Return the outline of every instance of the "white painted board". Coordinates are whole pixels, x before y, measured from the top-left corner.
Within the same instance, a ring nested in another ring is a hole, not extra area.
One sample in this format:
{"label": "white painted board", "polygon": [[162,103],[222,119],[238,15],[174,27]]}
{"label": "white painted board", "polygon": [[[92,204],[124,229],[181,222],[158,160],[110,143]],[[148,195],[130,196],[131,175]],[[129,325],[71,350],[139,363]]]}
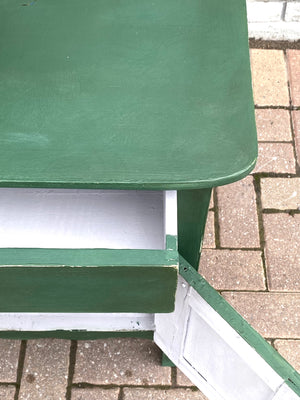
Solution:
{"label": "white painted board", "polygon": [[165,249],[165,226],[173,232],[174,228],[169,217],[165,218],[164,204],[176,209],[176,195],[166,195],[161,191],[94,190],[56,189],[38,189],[0,188],[0,248],[99,248],[132,249]]}
{"label": "white painted board", "polygon": [[175,310],[172,314],[155,314],[155,326],[154,341],[171,360],[210,400],[295,400],[300,398],[285,384],[283,380],[259,354],[202,298],[198,292],[194,289],[180,275],[176,295]]}
{"label": "white painted board", "polygon": [[0,313],[0,331],[30,331],[34,332],[39,331],[50,331],[61,330],[70,331],[74,330],[98,332],[132,331],[154,331],[154,315],[145,313]]}

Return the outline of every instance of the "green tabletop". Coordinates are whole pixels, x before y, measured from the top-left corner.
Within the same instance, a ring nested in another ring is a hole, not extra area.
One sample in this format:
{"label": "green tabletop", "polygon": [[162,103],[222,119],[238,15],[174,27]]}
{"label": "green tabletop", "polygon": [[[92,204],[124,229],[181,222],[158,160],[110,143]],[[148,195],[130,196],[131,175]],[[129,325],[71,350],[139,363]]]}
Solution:
{"label": "green tabletop", "polygon": [[245,4],[242,0],[8,0],[0,0],[0,186],[149,189],[169,189],[202,188],[220,185],[242,178],[253,168],[256,157],[256,141],[251,84]]}

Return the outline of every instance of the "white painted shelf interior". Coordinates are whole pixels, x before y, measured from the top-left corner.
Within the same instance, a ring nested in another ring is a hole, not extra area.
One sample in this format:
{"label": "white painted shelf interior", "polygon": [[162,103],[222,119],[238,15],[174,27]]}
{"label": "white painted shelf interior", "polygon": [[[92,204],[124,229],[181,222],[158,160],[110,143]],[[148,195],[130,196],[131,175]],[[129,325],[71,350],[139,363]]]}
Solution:
{"label": "white painted shelf interior", "polygon": [[143,249],[165,249],[166,234],[176,235],[177,223],[176,191],[96,190],[70,189],[0,188],[0,248],[88,248]]}

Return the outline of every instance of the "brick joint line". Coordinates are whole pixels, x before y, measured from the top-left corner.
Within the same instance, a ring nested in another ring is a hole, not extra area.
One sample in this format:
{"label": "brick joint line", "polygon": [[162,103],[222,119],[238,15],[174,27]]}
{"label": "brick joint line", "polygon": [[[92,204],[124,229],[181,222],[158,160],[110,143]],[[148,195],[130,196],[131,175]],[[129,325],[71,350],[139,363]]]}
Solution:
{"label": "brick joint line", "polygon": [[175,388],[176,386],[177,388],[177,368],[175,367],[171,367],[171,386]]}
{"label": "brick joint line", "polygon": [[267,272],[265,253],[265,235],[263,222],[262,211],[261,189],[260,178],[256,176],[254,176],[254,180],[253,181],[256,198],[256,204],[258,223],[259,235],[261,254],[263,268],[266,291],[269,291],[268,273]]}
{"label": "brick joint line", "polygon": [[24,367],[25,358],[26,354],[27,342],[26,340],[22,340],[21,342],[19,355],[17,371],[16,388],[14,399],[14,400],[18,400],[20,391],[21,383]]}
{"label": "brick joint line", "polygon": [[[168,385],[144,385],[122,384],[113,384],[109,385],[99,384],[93,384],[86,382],[76,382],[78,383],[73,383],[71,388],[74,389],[91,389],[95,388],[104,389],[114,389],[118,388],[122,389],[127,388],[143,388],[150,389],[171,390],[176,388],[197,390],[199,389],[195,386],[179,385],[173,386],[172,384]],[[166,367],[161,367],[164,368]]]}
{"label": "brick joint line", "polygon": [[215,212],[214,217],[215,243],[216,249],[220,249],[221,248],[220,239],[220,233],[219,216],[218,197],[216,188],[215,190],[214,188],[213,194],[214,206],[214,210]]}
{"label": "brick joint line", "polygon": [[67,400],[71,400],[71,398],[72,392],[71,394],[72,385],[75,369],[76,358],[77,348],[77,341],[73,340],[72,340],[70,345],[69,362],[68,378],[67,383],[66,394],[65,399]]}
{"label": "brick joint line", "polygon": [[124,395],[123,388],[120,387],[119,390],[118,396],[118,400],[123,400],[124,399]]}

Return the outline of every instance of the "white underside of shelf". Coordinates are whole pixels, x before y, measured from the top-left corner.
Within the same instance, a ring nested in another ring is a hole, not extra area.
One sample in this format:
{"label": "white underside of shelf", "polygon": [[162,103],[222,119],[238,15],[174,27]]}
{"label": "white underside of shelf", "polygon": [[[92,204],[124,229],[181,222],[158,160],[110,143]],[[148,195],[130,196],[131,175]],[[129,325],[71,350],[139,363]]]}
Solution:
{"label": "white underside of shelf", "polygon": [[131,331],[154,331],[154,315],[145,313],[0,313],[0,331],[52,331],[59,330],[70,331],[74,330],[100,332]]}
{"label": "white underside of shelf", "polygon": [[177,234],[176,192],[149,191],[107,190],[44,189],[32,189],[0,188],[0,248],[98,248],[121,249],[165,249],[165,234]]}

